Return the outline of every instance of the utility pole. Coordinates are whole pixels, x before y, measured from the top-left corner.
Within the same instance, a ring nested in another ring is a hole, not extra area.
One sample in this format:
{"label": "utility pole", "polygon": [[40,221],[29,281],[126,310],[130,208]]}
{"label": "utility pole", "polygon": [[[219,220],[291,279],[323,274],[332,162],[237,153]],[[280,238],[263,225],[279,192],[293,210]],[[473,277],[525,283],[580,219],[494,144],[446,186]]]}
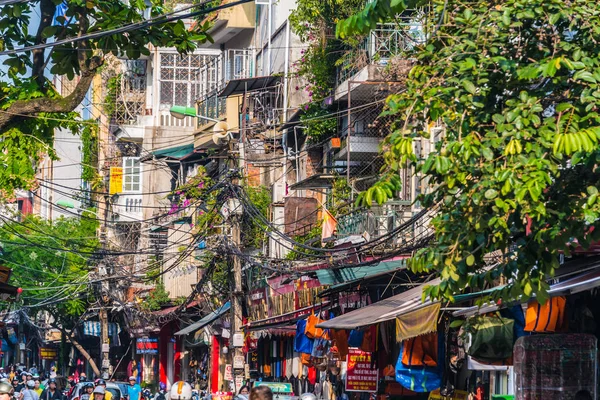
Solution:
{"label": "utility pole", "polygon": [[[105,293],[108,293],[108,286],[109,282],[106,280],[101,282],[100,297],[101,309],[99,313],[99,317],[101,325],[101,353],[102,357],[101,362],[102,379],[108,379],[110,364],[109,353],[110,349],[108,321],[108,313],[106,308],[108,300],[109,300]],[[107,226],[110,196],[107,194],[104,195],[104,216],[100,230],[102,254],[102,259],[98,266],[97,274],[99,278],[105,278],[108,274],[108,267],[106,264],[106,251],[108,237]]]}

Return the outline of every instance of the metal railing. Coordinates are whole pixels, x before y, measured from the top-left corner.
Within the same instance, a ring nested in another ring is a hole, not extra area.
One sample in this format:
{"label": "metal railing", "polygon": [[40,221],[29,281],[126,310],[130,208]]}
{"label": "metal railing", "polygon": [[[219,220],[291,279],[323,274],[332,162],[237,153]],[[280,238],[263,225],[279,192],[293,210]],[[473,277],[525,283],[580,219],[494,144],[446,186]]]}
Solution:
{"label": "metal railing", "polygon": [[[370,209],[358,209],[338,218],[337,233],[338,238],[343,238],[354,235],[362,235],[367,234],[371,240],[386,234],[408,222],[417,214],[410,206],[410,201],[393,201],[380,206],[375,206]],[[415,236],[420,235],[424,227],[423,223],[427,224],[428,220],[420,220],[412,225],[409,229],[403,231],[402,235],[394,235],[384,242],[386,245],[391,246],[401,245],[413,239]]]}
{"label": "metal railing", "polygon": [[411,50],[416,45],[422,43],[426,40],[426,34],[424,28],[425,15],[423,10],[414,10],[401,17],[399,23],[392,23],[378,24],[377,28],[372,30],[368,36],[356,47],[347,51],[353,56],[346,58],[342,64],[338,66],[336,73],[336,85],[339,85],[356,75],[363,68],[369,64],[374,64],[386,65],[391,58],[405,51]]}
{"label": "metal railing", "polygon": [[[209,62],[205,64],[197,70],[196,75],[197,85],[196,89],[199,115],[217,119],[221,118],[226,113],[225,99],[219,98],[218,94],[230,80],[248,78],[252,76],[252,54],[251,50],[243,49],[232,49],[224,51]],[[199,119],[197,124],[200,126],[204,125],[207,121]]]}

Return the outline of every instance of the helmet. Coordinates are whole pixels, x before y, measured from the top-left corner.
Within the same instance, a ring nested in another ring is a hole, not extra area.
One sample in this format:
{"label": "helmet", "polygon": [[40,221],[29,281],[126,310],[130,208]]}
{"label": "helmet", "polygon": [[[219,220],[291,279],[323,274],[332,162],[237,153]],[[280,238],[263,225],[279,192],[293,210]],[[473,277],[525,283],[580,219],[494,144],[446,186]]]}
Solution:
{"label": "helmet", "polygon": [[57,383],[55,378],[52,378],[48,380],[48,384],[52,384],[52,383],[56,384]]}
{"label": "helmet", "polygon": [[12,385],[8,380],[4,379],[3,379],[1,380],[0,381],[0,394],[12,394],[14,391],[14,389]]}
{"label": "helmet", "polygon": [[166,390],[166,384],[164,382],[160,382],[159,385],[159,389],[162,390]]}
{"label": "helmet", "polygon": [[305,393],[300,396],[300,400],[317,400],[317,397],[312,393]]}
{"label": "helmet", "polygon": [[171,387],[170,392],[170,400],[191,400],[192,396],[192,389],[191,385],[183,381],[179,381],[174,383]]}
{"label": "helmet", "polygon": [[97,379],[96,381],[96,385],[102,385],[106,386],[106,384],[105,380],[101,379]]}
{"label": "helmet", "polygon": [[27,387],[30,388],[34,388],[35,386],[35,382],[32,380],[28,380],[26,383]]}
{"label": "helmet", "polygon": [[99,393],[97,394],[103,394],[104,396],[105,392],[105,388],[101,387],[102,386],[98,386],[94,389],[93,393],[95,394]]}
{"label": "helmet", "polygon": [[93,382],[85,382],[83,385],[84,388],[88,388],[89,387],[94,388],[94,386]]}

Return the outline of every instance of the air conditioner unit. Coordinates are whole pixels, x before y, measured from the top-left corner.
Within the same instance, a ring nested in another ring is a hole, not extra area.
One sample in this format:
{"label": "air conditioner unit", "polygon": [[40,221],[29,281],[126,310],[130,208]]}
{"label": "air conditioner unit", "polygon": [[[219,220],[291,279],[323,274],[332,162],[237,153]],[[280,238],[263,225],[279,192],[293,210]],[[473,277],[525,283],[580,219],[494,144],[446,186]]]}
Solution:
{"label": "air conditioner unit", "polygon": [[277,182],[272,185],[272,202],[274,203],[278,203],[283,202],[286,193],[286,186],[285,184],[281,182]]}

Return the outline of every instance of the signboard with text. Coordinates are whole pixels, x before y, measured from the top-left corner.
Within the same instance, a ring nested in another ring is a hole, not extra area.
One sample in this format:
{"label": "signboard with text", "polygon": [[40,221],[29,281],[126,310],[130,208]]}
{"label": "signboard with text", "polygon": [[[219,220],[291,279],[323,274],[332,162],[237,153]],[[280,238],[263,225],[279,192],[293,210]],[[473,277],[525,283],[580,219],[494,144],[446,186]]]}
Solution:
{"label": "signboard with text", "polygon": [[378,371],[377,367],[373,367],[371,363],[371,353],[365,352],[357,348],[350,348],[346,359],[347,363],[346,391],[365,392],[377,392],[378,382]]}
{"label": "signboard with text", "polygon": [[120,193],[123,191],[123,167],[110,167],[109,195]]}
{"label": "signboard with text", "polygon": [[136,354],[158,354],[158,338],[138,338],[136,341]]}

